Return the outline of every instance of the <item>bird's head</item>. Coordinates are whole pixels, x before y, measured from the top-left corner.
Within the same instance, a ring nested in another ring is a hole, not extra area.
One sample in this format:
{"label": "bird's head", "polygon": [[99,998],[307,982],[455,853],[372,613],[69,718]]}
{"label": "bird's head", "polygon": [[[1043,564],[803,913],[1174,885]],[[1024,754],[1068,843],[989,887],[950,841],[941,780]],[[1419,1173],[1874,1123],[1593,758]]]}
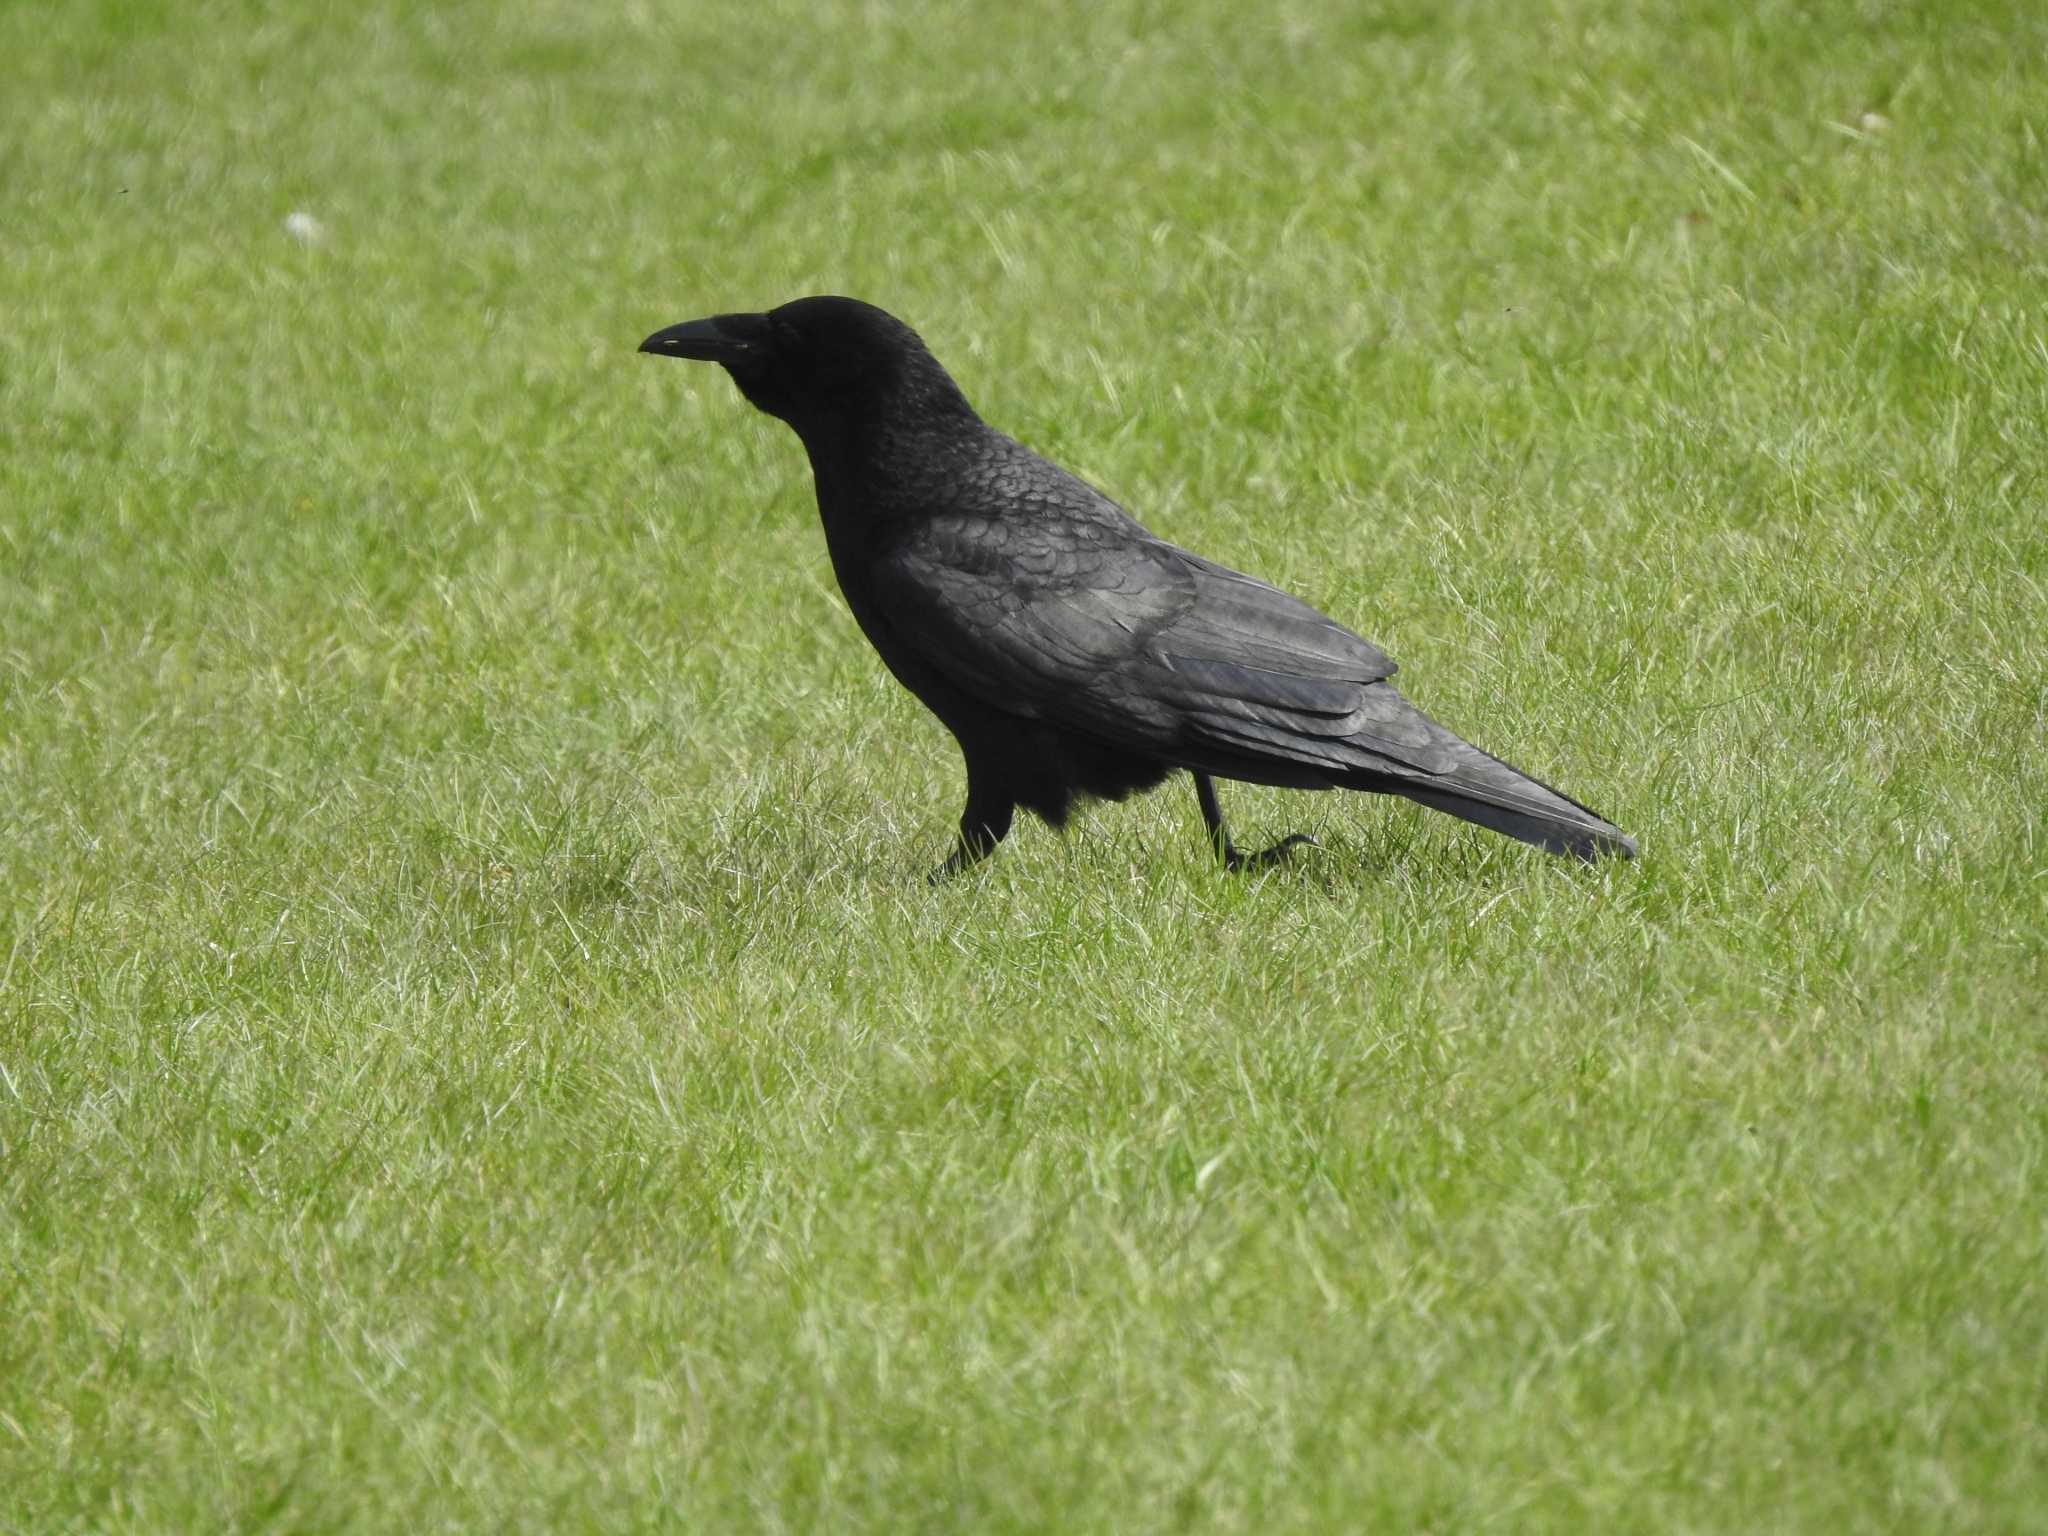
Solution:
{"label": "bird's head", "polygon": [[974,415],[960,391],[911,328],[877,307],[850,298],[822,296],[799,299],[764,313],[731,313],[674,325],[646,337],[638,350],[652,354],[716,362],[727,370],[745,398],[756,407],[791,424],[806,440],[894,417]]}

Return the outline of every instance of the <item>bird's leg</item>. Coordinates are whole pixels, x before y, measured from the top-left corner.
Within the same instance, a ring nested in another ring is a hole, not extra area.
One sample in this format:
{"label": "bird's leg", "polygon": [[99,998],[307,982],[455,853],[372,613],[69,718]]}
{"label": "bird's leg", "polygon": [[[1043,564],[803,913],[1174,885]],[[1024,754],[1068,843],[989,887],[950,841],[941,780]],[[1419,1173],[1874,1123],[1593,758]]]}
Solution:
{"label": "bird's leg", "polygon": [[931,871],[927,878],[930,885],[937,885],[950,879],[988,856],[1009,832],[1015,805],[1005,796],[997,796],[978,790],[971,767],[968,802],[960,820],[960,835],[957,847],[943,865]]}
{"label": "bird's leg", "polygon": [[1307,834],[1292,834],[1258,853],[1247,855],[1235,848],[1221,810],[1213,779],[1209,774],[1197,771],[1193,773],[1199,804],[1210,839],[1227,872],[1263,869],[1283,860],[1298,846],[1316,846],[1315,839]]}

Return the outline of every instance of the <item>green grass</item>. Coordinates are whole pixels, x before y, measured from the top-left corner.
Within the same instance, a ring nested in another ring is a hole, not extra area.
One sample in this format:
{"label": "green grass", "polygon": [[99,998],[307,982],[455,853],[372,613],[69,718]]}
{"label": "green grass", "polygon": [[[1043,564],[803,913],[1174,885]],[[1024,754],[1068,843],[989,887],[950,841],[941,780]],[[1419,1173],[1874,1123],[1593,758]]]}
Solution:
{"label": "green grass", "polygon": [[[2040,1530],[2048,1527],[2048,892],[2041,810],[2048,801],[2048,21],[2032,3],[1119,4],[945,12],[867,5],[302,7],[99,2],[0,10],[0,1529],[11,1531]],[[798,445],[711,373],[633,355],[659,324],[816,291],[855,292],[911,319],[990,419],[1097,480],[1163,534],[1294,588],[1390,648],[1418,702],[1638,835],[1641,861],[1584,871],[1413,807],[1225,787],[1244,839],[1312,829],[1324,851],[1250,883],[1212,868],[1185,784],[1052,835],[1031,823],[979,874],[929,893],[962,793],[951,740],[883,675],[833,591]]]}

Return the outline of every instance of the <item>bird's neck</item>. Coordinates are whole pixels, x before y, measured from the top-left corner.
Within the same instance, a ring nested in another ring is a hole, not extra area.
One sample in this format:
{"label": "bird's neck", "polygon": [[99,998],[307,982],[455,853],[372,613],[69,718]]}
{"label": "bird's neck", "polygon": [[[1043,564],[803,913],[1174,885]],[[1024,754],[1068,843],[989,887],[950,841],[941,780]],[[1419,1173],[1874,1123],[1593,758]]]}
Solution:
{"label": "bird's neck", "polygon": [[888,430],[854,437],[806,436],[822,527],[838,580],[859,616],[866,565],[922,524],[974,500],[970,491],[985,460],[975,451],[997,435],[977,420],[968,431],[922,432],[899,423]]}
{"label": "bird's neck", "polygon": [[807,451],[823,502],[828,494],[869,500],[916,496],[922,490],[950,483],[965,468],[984,455],[991,431],[960,398],[957,410],[910,411],[894,410],[876,415],[848,413],[825,422],[799,424],[796,430]]}

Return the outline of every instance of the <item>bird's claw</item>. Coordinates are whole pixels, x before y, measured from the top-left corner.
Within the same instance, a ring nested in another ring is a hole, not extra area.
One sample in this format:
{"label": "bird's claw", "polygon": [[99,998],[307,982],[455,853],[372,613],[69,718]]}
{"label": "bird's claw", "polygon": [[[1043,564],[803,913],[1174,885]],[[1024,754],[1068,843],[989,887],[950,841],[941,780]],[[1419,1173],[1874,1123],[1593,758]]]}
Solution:
{"label": "bird's claw", "polygon": [[1247,855],[1232,847],[1225,848],[1223,859],[1226,870],[1231,873],[1254,872],[1269,868],[1288,859],[1297,847],[1319,847],[1316,839],[1311,834],[1290,834],[1262,851]]}
{"label": "bird's claw", "polygon": [[925,878],[928,887],[936,888],[950,882],[985,859],[994,847],[994,839],[972,846],[963,841],[943,864],[930,870]]}

